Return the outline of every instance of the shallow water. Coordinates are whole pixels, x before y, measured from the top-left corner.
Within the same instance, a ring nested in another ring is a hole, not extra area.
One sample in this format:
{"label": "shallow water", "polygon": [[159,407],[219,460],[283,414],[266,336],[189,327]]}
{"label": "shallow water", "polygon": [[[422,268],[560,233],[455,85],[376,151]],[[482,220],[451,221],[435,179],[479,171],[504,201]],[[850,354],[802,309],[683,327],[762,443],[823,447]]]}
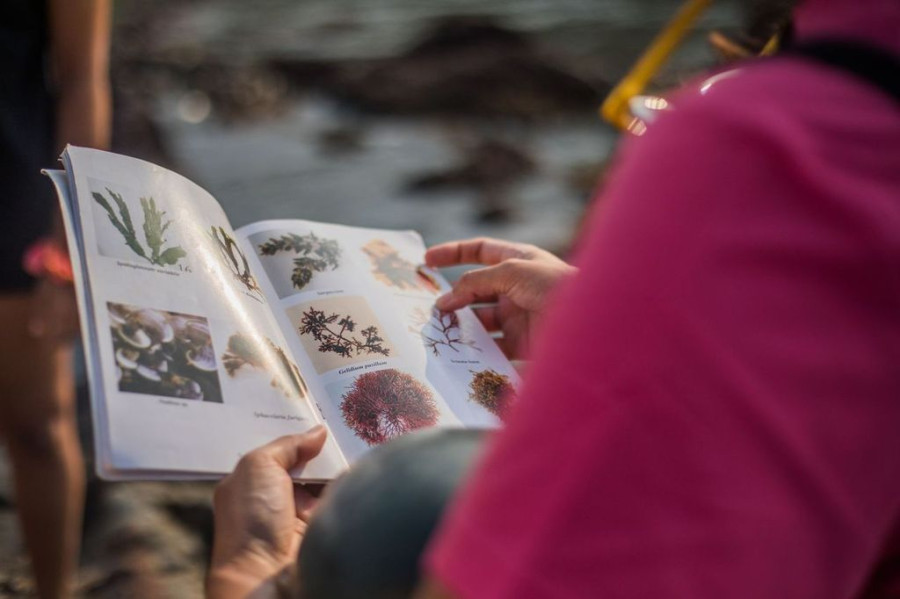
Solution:
{"label": "shallow water", "polygon": [[[653,36],[681,5],[674,0],[480,0],[259,0],[252,2],[242,0],[186,1],[176,12],[168,27],[160,33],[159,45],[177,47],[192,43],[208,54],[250,61],[261,54],[328,59],[363,58],[395,54],[419,36],[434,19],[450,15],[481,15],[498,17],[509,26],[532,34],[543,43],[577,57],[591,57],[602,62],[612,79],[621,76]],[[700,29],[727,26],[735,21],[734,1],[721,0],[710,9],[700,24]],[[698,43],[678,57],[678,65],[701,60],[706,51]]]}
{"label": "shallow water", "polygon": [[406,193],[403,189],[408,178],[445,167],[460,160],[450,139],[454,134],[438,123],[400,119],[374,119],[361,124],[361,148],[341,155],[323,151],[317,142],[320,133],[343,123],[339,111],[327,100],[319,99],[298,103],[287,115],[274,120],[239,126],[224,126],[214,122],[192,125],[171,117],[164,126],[177,161],[188,169],[188,175],[204,183],[223,205],[235,226],[266,218],[302,218],[362,226],[417,229],[430,242],[477,235],[503,236],[553,247],[565,246],[584,208],[584,198],[564,184],[570,167],[608,154],[616,137],[598,121],[549,126],[531,132],[512,127],[499,136],[527,150],[541,166],[539,172],[510,191],[512,219],[504,223],[480,223],[476,218],[480,199],[476,192],[464,189],[427,193]]}
{"label": "shallow water", "polygon": [[[452,139],[455,134],[440,123],[415,119],[359,117],[324,97],[299,100],[278,118],[236,125],[211,118],[192,124],[178,117],[179,93],[191,93],[186,89],[161,98],[157,114],[168,148],[187,174],[205,185],[223,204],[236,226],[262,218],[297,217],[370,226],[418,229],[429,242],[475,235],[491,235],[527,241],[556,248],[566,246],[583,212],[586,198],[566,184],[571,170],[587,163],[603,163],[615,146],[617,134],[591,114],[567,123],[532,126],[493,124],[496,135],[533,155],[541,168],[509,194],[514,216],[509,222],[488,224],[476,221],[478,194],[465,189],[411,197],[401,191],[409,176],[447,167],[461,159]],[[490,15],[500,18],[504,24],[531,34],[540,44],[575,64],[590,61],[591,69],[613,82],[623,74],[648,41],[671,16],[680,3],[668,0],[347,0],[264,1],[220,0],[186,2],[176,8],[155,43],[162,50],[192,54],[198,59],[250,64],[275,56],[332,60],[394,55],[402,51],[438,17],[449,15]],[[340,155],[325,152],[317,142],[323,131],[348,128],[360,130],[360,148]],[[668,74],[709,62],[711,55],[699,35],[678,54]],[[729,25],[734,19],[734,7],[724,2],[712,7],[700,29]],[[482,124],[469,124],[474,134]]]}

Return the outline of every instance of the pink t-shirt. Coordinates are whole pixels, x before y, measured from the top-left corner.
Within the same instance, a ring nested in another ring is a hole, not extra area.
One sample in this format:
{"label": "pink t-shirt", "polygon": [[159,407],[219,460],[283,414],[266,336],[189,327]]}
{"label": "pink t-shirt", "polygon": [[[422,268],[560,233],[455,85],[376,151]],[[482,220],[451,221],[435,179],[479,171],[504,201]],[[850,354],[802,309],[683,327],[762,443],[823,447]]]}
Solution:
{"label": "pink t-shirt", "polygon": [[[900,320],[900,107],[884,93],[842,72],[795,58],[781,58],[750,66],[715,86],[707,95],[683,99],[677,111],[661,118],[644,137],[627,143],[579,250],[580,275],[560,292],[543,325],[519,404],[474,476],[447,515],[425,561],[428,572],[462,598],[523,599],[551,597],[789,599],[900,596]],[[825,34],[863,38],[900,53],[900,0],[810,0],[797,15],[800,40]]]}

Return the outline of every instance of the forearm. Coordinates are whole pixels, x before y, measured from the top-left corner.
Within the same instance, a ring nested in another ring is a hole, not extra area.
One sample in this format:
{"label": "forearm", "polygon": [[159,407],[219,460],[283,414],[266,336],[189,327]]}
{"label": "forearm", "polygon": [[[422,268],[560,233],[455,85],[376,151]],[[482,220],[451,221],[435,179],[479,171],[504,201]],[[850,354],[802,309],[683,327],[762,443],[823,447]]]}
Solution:
{"label": "forearm", "polygon": [[[111,0],[50,0],[50,45],[54,79],[57,91],[56,118],[57,122],[56,141],[58,151],[68,144],[105,149],[109,147],[111,135],[111,92],[109,78],[109,55],[111,20]],[[56,214],[52,227],[54,239],[64,239],[61,218]]]}
{"label": "forearm", "polygon": [[108,76],[103,73],[87,78],[68,82],[60,88],[57,113],[57,144],[61,148],[68,144],[104,149],[109,148],[111,136],[111,90]]}
{"label": "forearm", "polygon": [[[108,77],[105,74],[67,83],[60,88],[57,107],[57,145],[60,152],[67,144],[104,149],[109,148],[111,136],[111,91]],[[52,238],[64,243],[65,237],[61,217],[58,211],[54,213],[51,234]]]}
{"label": "forearm", "polygon": [[54,80],[57,91],[57,142],[61,148],[67,143],[104,149],[109,147],[111,126],[111,96],[109,78],[109,63],[112,7],[109,0],[50,0],[50,46]]}

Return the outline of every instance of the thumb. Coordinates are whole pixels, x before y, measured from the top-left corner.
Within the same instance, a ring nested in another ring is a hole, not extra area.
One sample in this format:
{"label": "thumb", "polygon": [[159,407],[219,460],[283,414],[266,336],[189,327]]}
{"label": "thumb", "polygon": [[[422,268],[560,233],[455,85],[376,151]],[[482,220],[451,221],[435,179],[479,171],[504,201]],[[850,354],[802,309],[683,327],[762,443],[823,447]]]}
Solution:
{"label": "thumb", "polygon": [[491,301],[499,295],[506,295],[515,287],[519,260],[508,260],[496,265],[465,272],[454,285],[453,290],[439,298],[436,302],[436,307],[440,310],[446,312],[454,311],[479,301]]}
{"label": "thumb", "polygon": [[326,429],[320,424],[303,434],[284,436],[264,446],[257,451],[269,458],[286,470],[290,470],[307,462],[319,454],[325,442],[327,435]]}

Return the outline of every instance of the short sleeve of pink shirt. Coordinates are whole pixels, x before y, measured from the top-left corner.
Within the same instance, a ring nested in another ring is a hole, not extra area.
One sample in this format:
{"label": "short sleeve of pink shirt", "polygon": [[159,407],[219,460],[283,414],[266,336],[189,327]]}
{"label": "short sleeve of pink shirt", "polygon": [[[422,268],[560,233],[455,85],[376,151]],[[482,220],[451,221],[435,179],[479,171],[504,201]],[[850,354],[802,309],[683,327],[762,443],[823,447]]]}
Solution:
{"label": "short sleeve of pink shirt", "polygon": [[561,597],[786,599],[855,597],[866,587],[892,540],[900,515],[900,113],[892,100],[876,89],[826,67],[783,58],[748,68],[703,96],[690,99],[626,148],[578,252],[579,276],[559,294],[543,326],[518,407],[444,521],[425,561],[428,572],[461,598],[518,599]]}

